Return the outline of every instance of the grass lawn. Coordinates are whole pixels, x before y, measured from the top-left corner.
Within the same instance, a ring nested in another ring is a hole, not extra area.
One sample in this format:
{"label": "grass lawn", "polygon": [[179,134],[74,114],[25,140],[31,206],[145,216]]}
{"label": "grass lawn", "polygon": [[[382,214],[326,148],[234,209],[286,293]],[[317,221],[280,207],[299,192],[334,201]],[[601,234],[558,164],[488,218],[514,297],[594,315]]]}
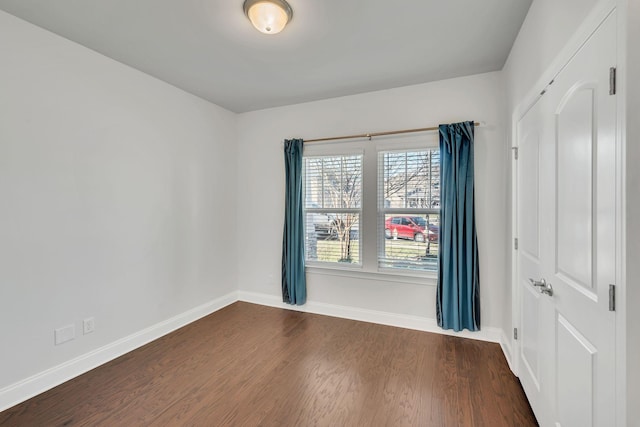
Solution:
{"label": "grass lawn", "polygon": [[[427,248],[427,243],[420,243],[408,240],[399,240],[387,239],[385,241],[386,259],[419,261],[425,257]],[[341,242],[337,240],[318,240],[317,245],[317,251],[318,261],[327,262],[338,262],[341,257]],[[359,263],[359,241],[353,239],[350,252],[352,263]],[[429,247],[429,256],[437,257],[438,249],[438,242],[432,242]]]}

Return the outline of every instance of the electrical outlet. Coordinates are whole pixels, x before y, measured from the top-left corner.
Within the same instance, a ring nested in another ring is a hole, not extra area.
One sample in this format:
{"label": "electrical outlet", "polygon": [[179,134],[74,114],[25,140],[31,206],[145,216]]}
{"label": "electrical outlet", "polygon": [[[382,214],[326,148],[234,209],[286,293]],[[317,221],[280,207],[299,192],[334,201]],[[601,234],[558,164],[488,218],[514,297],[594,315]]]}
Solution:
{"label": "electrical outlet", "polygon": [[59,345],[71,340],[75,339],[75,325],[71,324],[72,325],[65,326],[54,330],[55,345]]}
{"label": "electrical outlet", "polygon": [[93,332],[95,328],[95,318],[91,317],[89,318],[84,319],[83,324],[83,332],[84,334],[88,334]]}

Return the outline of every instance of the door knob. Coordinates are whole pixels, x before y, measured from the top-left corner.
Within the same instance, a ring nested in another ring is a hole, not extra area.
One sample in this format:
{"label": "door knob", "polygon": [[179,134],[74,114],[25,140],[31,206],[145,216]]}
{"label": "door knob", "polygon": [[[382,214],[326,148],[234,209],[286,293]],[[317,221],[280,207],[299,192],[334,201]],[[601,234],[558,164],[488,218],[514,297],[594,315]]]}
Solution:
{"label": "door knob", "polygon": [[543,278],[538,281],[531,278],[529,278],[529,280],[530,284],[536,287],[546,287],[546,282],[544,278]]}
{"label": "door knob", "polygon": [[538,281],[531,278],[529,280],[530,284],[536,287],[540,287],[540,292],[545,294],[549,296],[553,296],[553,289],[550,283],[547,283],[545,279],[543,278]]}
{"label": "door knob", "polygon": [[545,294],[549,296],[553,296],[553,289],[550,283],[547,283],[545,287],[541,287],[540,290],[540,292]]}

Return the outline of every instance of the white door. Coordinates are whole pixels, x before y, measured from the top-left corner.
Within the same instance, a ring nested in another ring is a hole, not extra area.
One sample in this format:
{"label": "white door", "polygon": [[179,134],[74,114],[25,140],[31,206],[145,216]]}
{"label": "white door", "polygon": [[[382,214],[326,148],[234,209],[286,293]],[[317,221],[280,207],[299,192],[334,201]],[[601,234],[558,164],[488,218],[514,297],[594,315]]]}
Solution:
{"label": "white door", "polygon": [[540,191],[542,186],[540,181],[544,176],[544,171],[541,165],[541,141],[543,133],[542,100],[539,100],[518,123],[517,134],[518,141],[517,190],[518,253],[517,257],[518,279],[517,283],[520,302],[520,318],[518,332],[520,343],[518,355],[519,363],[519,378],[538,421],[543,425],[544,406],[541,382],[541,352],[544,348],[542,332],[548,327],[539,323],[550,316],[550,302],[530,283],[529,278],[542,278],[542,238],[545,232],[542,222],[545,218]]}
{"label": "white door", "polygon": [[616,133],[616,99],[610,92],[610,67],[616,67],[616,19],[613,13],[602,24],[556,78],[546,92],[518,123],[517,138],[519,153],[517,164],[518,281],[517,292],[520,306],[518,359],[520,379],[540,424],[544,426],[615,426],[615,312],[610,311],[609,290],[615,279]]}

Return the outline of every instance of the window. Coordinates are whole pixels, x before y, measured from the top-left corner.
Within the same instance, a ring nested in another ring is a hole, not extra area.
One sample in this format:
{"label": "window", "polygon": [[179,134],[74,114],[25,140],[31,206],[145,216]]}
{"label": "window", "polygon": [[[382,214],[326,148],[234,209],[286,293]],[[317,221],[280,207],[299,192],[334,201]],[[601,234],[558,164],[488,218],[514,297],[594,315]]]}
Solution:
{"label": "window", "polygon": [[438,255],[440,192],[440,158],[436,140],[430,134],[374,141],[355,141],[346,143],[310,145],[304,149],[303,172],[305,235],[305,254],[308,267],[356,270],[370,274],[385,274],[422,277],[432,275],[438,269]]}
{"label": "window", "polygon": [[303,166],[305,211],[305,251],[307,261],[323,263],[344,263],[341,265],[359,265],[361,261],[361,249],[359,243],[359,226],[361,217],[362,181],[362,154],[355,155],[305,157]]}
{"label": "window", "polygon": [[439,152],[436,148],[431,150],[385,151],[379,153],[378,186],[379,242],[378,266],[382,269],[395,269],[433,271],[437,270],[439,223],[439,185],[440,169]]}

